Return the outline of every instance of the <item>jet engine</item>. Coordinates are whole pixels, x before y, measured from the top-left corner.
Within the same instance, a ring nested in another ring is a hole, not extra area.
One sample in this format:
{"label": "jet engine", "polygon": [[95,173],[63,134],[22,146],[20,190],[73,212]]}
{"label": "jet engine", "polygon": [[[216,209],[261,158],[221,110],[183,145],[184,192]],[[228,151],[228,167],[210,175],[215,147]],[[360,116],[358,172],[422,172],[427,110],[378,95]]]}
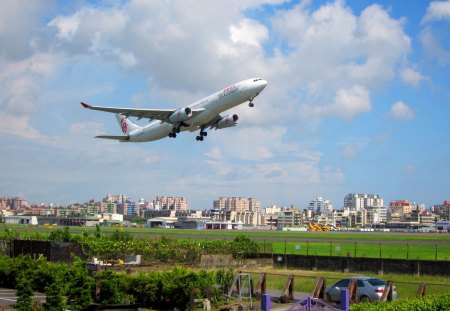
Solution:
{"label": "jet engine", "polygon": [[170,115],[169,119],[171,123],[176,124],[184,121],[188,119],[192,116],[192,110],[188,107],[184,107],[186,108],[181,108],[175,111]]}
{"label": "jet engine", "polygon": [[216,127],[217,129],[221,129],[229,127],[236,126],[239,118],[238,115],[234,114],[232,115],[228,115],[224,117],[217,123]]}

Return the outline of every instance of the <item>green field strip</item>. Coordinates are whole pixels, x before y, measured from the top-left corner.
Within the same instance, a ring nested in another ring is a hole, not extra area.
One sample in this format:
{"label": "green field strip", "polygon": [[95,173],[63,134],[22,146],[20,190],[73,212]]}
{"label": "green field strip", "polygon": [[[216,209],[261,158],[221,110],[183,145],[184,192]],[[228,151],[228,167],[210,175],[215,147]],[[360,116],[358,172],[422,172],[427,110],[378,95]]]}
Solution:
{"label": "green field strip", "polygon": [[448,261],[450,257],[450,246],[444,246],[424,245],[389,244],[385,244],[381,243],[377,244],[348,243],[304,242],[273,242],[269,244],[260,243],[259,248],[261,252],[278,254],[299,255],[322,256],[340,256],[361,257],[374,258],[397,259],[432,260],[443,260]]}
{"label": "green field strip", "polygon": [[[124,230],[136,236],[146,237],[155,235],[158,236],[188,236],[208,237],[212,239],[232,238],[238,235],[243,234],[255,239],[262,240],[266,238],[269,240],[278,239],[287,239],[291,240],[296,239],[302,240],[306,239],[311,240],[364,240],[377,242],[378,241],[394,241],[407,243],[408,241],[439,242],[450,242],[450,234],[417,233],[379,232],[331,232],[288,232],[282,231],[234,230],[205,230],[146,228],[124,228]],[[50,229],[44,226],[6,225],[1,225],[0,231],[4,231],[5,228],[10,228],[18,232],[25,232],[22,230],[28,230],[34,233],[38,233],[42,234],[63,228],[61,227],[54,227]],[[117,230],[117,227],[101,227],[102,233],[108,234]],[[84,227],[70,227],[70,231],[74,233],[80,233]],[[95,231],[95,228],[88,228],[88,230]]]}

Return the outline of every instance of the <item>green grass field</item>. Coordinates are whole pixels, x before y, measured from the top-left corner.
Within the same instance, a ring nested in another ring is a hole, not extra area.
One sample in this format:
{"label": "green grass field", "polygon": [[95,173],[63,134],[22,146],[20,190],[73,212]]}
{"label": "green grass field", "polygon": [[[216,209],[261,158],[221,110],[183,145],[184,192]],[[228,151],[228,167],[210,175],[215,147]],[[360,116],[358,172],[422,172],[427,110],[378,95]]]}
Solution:
{"label": "green grass field", "polygon": [[382,242],[373,244],[363,243],[355,243],[319,242],[306,242],[300,241],[298,242],[288,242],[262,243],[260,247],[262,251],[266,253],[307,255],[326,256],[346,256],[357,257],[380,258],[405,259],[436,260],[450,260],[450,245],[423,245],[402,243],[396,244]]}

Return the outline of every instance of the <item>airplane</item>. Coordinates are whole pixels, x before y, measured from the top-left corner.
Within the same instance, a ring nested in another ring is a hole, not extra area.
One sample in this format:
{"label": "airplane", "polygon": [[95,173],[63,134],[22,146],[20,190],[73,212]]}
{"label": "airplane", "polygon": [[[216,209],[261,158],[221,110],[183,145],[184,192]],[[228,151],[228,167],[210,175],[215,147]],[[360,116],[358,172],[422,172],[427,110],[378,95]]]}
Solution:
{"label": "airplane", "polygon": [[[158,140],[167,137],[176,138],[178,133],[182,131],[188,131],[193,132],[200,129],[199,135],[195,137],[197,141],[203,141],[207,134],[206,129],[220,129],[236,126],[239,119],[238,115],[232,114],[221,116],[220,113],[248,101],[249,108],[254,106],[253,99],[258,96],[267,85],[267,81],[259,78],[253,78],[251,79],[243,80],[189,105],[178,109],[145,109],[92,106],[83,102],[80,103],[84,108],[114,113],[121,127],[123,135],[105,135],[95,136],[98,138],[117,140],[121,142],[145,142]],[[139,119],[148,118],[150,123],[144,126],[140,126],[132,122],[128,117],[135,117]]]}

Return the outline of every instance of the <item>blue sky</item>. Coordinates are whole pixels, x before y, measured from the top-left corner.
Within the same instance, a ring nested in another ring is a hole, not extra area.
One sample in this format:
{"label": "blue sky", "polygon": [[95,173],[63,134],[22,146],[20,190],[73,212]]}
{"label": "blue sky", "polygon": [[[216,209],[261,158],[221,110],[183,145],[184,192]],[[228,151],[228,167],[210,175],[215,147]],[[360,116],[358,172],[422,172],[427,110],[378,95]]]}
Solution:
{"label": "blue sky", "polygon": [[[21,196],[34,203],[68,204],[102,198],[108,193],[124,193],[136,200],[143,198],[151,200],[158,195],[185,196],[193,209],[211,209],[213,200],[221,196],[256,197],[265,206],[271,205],[304,207],[317,196],[331,200],[335,208],[340,208],[347,193],[371,193],[383,196],[387,205],[391,200],[404,199],[432,206],[449,199],[450,153],[450,1],[283,1],[279,0],[225,1],[4,1],[0,2],[0,119],[0,196]],[[240,124],[235,128],[214,131],[201,143],[195,140],[196,133],[184,133],[175,139],[166,139],[151,143],[129,144],[93,139],[95,135],[121,133],[113,114],[84,110],[78,102],[117,107],[179,108],[233,83],[252,77],[262,77],[270,82],[251,109],[245,104],[232,110],[240,116]]]}

